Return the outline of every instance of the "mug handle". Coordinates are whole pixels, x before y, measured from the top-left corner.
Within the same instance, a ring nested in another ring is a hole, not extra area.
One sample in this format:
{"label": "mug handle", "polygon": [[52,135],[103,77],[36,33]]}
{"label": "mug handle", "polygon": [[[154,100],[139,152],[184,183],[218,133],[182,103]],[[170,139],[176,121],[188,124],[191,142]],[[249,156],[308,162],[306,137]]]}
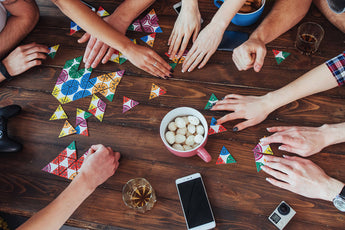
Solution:
{"label": "mug handle", "polygon": [[197,154],[200,158],[206,162],[210,162],[212,158],[209,153],[205,150],[206,149],[202,147],[197,149],[196,150]]}
{"label": "mug handle", "polygon": [[[225,1],[223,0],[214,0],[214,3],[216,7],[220,8],[223,2]],[[221,1],[222,3],[220,3]]]}

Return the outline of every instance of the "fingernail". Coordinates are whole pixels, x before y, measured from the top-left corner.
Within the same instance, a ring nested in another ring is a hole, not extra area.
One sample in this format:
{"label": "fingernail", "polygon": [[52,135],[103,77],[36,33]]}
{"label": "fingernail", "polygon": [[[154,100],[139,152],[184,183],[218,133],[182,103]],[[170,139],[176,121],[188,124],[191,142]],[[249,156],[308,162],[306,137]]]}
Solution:
{"label": "fingernail", "polygon": [[279,150],[283,150],[283,151],[287,149],[283,146],[279,146],[278,148]]}
{"label": "fingernail", "polygon": [[181,72],[184,73],[184,70],[182,68]]}
{"label": "fingernail", "polygon": [[226,98],[224,97],[220,100],[224,100]]}
{"label": "fingernail", "polygon": [[283,155],[283,158],[286,158],[286,155]]}
{"label": "fingernail", "polygon": [[268,178],[266,178],[266,181],[270,182],[270,179]]}
{"label": "fingernail", "polygon": [[174,73],[174,71],[171,67],[170,72],[173,73]]}
{"label": "fingernail", "polygon": [[267,131],[270,131],[271,128],[266,128]]}
{"label": "fingernail", "polygon": [[234,127],[233,130],[235,132],[239,131],[238,130],[238,127]]}
{"label": "fingernail", "polygon": [[169,74],[169,77],[173,77],[173,75],[171,74]]}
{"label": "fingernail", "polygon": [[191,69],[189,67],[188,72],[191,72]]}

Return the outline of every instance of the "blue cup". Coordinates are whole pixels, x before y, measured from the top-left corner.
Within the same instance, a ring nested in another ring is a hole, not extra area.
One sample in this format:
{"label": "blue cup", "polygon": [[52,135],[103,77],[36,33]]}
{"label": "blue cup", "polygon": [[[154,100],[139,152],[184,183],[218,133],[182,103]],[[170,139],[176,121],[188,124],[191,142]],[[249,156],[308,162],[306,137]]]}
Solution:
{"label": "blue cup", "polygon": [[[262,0],[262,4],[260,8],[257,10],[251,13],[237,13],[233,18],[231,22],[236,25],[239,26],[248,26],[253,24],[258,20],[262,13],[264,8],[265,2],[265,0]],[[223,4],[224,0],[214,0],[214,3],[219,9],[222,4]],[[226,1],[231,1],[229,0],[228,0]]]}

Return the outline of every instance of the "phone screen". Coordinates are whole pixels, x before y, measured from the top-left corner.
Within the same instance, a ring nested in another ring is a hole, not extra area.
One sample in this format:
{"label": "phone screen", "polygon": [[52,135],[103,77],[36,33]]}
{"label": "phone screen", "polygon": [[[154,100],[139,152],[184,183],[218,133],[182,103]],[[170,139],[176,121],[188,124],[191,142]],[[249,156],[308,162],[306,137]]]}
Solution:
{"label": "phone screen", "polygon": [[177,185],[179,191],[180,197],[187,222],[189,228],[192,228],[214,221],[212,212],[206,194],[201,178],[198,178],[181,183]]}

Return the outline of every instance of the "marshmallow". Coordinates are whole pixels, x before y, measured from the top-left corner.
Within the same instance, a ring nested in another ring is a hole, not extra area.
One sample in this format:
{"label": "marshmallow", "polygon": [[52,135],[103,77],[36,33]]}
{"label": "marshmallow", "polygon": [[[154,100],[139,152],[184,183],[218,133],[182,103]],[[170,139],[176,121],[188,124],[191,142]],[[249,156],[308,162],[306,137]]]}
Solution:
{"label": "marshmallow", "polygon": [[187,132],[187,128],[185,127],[183,128],[181,128],[177,129],[176,134],[180,134],[185,136]]}
{"label": "marshmallow", "polygon": [[195,125],[191,124],[190,124],[186,127],[188,128],[188,132],[191,132],[189,133],[194,134],[196,130]]}
{"label": "marshmallow", "polygon": [[192,147],[188,145],[183,145],[184,150],[187,151],[192,149]]}
{"label": "marshmallow", "polygon": [[[200,144],[203,140],[203,136],[199,134],[197,135],[196,135],[194,139],[195,143],[196,143]],[[177,141],[177,135],[176,137],[176,143]]]}
{"label": "marshmallow", "polygon": [[192,146],[195,142],[194,140],[195,136],[192,135],[190,136],[186,139],[186,145]]}
{"label": "marshmallow", "polygon": [[195,125],[199,125],[200,121],[197,117],[193,116],[188,116],[188,119],[191,124]]}
{"label": "marshmallow", "polygon": [[186,123],[184,119],[180,117],[178,117],[175,119],[175,123],[178,128],[182,128],[186,127]]}
{"label": "marshmallow", "polygon": [[172,145],[172,147],[173,148],[180,151],[184,151],[184,149],[181,144],[176,144]]}
{"label": "marshmallow", "polygon": [[169,131],[174,131],[172,132],[176,131],[177,128],[175,122],[170,122],[168,126]]}
{"label": "marshmallow", "polygon": [[198,125],[196,128],[197,134],[203,135],[204,133],[204,127],[202,125]]}
{"label": "marshmallow", "polygon": [[185,142],[186,138],[184,135],[178,134],[175,136],[175,143],[180,144],[184,142]]}
{"label": "marshmallow", "polygon": [[174,132],[168,131],[165,136],[166,137],[166,141],[170,144],[174,144],[175,142],[175,136]]}

